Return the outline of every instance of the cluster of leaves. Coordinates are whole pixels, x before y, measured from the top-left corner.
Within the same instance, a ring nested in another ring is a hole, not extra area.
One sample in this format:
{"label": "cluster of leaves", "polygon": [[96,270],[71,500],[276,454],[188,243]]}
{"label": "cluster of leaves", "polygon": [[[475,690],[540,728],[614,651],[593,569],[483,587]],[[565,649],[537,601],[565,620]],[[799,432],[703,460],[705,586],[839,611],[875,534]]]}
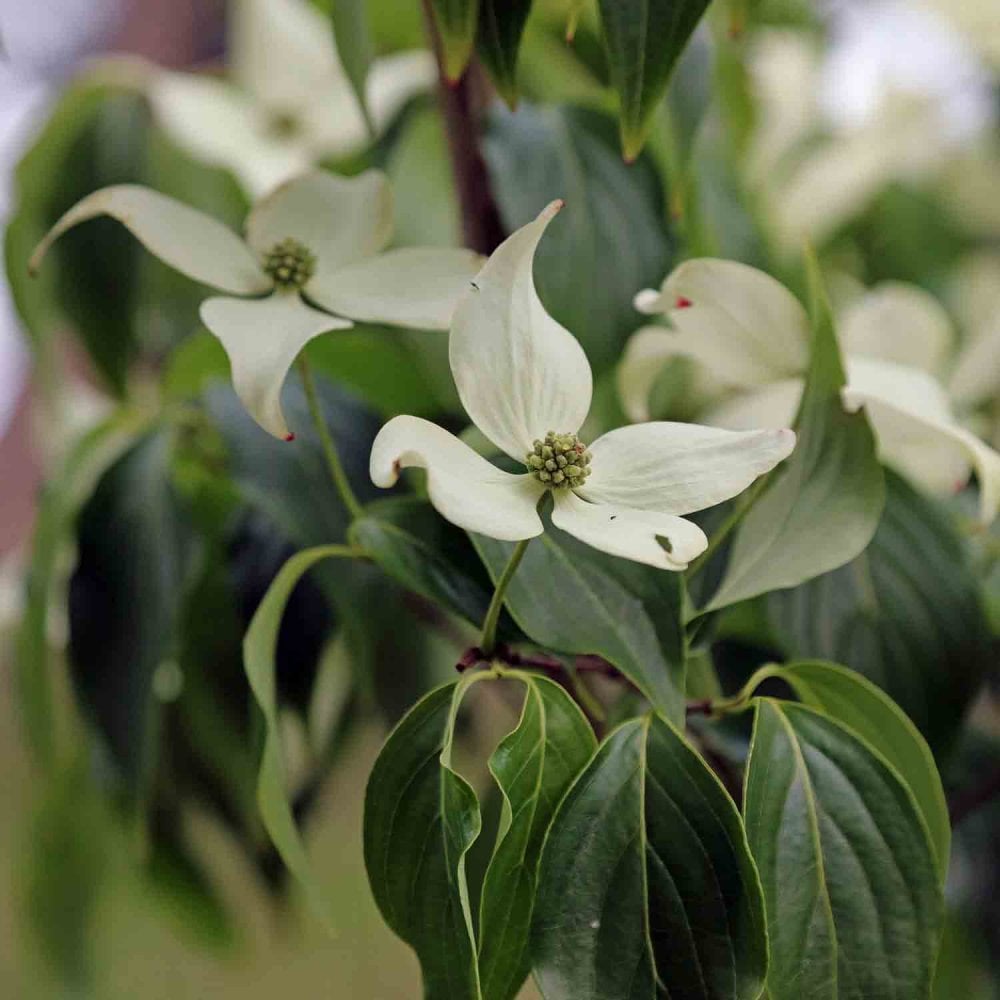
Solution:
{"label": "cluster of leaves", "polygon": [[[842,410],[843,364],[816,268],[809,270],[814,336],[794,456],[754,494],[705,521],[724,541],[683,577],[605,556],[546,524],[507,590],[498,663],[453,679],[451,666],[474,640],[512,546],[443,524],[420,491],[375,498],[366,462],[381,417],[406,411],[462,425],[440,339],[364,326],[310,345],[323,409],[364,512],[353,520],[328,487],[321,446],[296,383],[283,401],[296,442],[272,441],[238,407],[218,343],[192,326],[198,293],[101,223],[68,236],[39,285],[22,279],[30,247],[76,198],[108,183],[142,181],[235,222],[247,206],[232,177],[184,157],[160,133],[141,95],[113,83],[88,81],[71,88],[18,172],[19,208],[6,237],[16,303],[45,363],[59,329],[71,325],[120,408],[71,450],[43,496],[18,663],[26,730],[54,790],[38,817],[40,851],[54,841],[70,860],[89,831],[83,790],[96,780],[147,833],[146,870],[182,904],[185,923],[224,942],[232,929],[184,827],[192,802],[226,823],[267,884],[278,890],[291,872],[322,919],[329,900],[311,868],[299,828],[354,724],[373,717],[395,725],[372,772],[366,801],[365,854],[373,894],[389,926],[418,953],[426,996],[462,1000],[514,998],[530,971],[546,997],[796,998],[930,996],[939,939],[951,831],[935,757],[947,753],[996,650],[969,557],[949,515],[879,464],[867,418]],[[629,302],[710,236],[734,256],[757,260],[767,247],[746,211],[715,211],[739,198],[731,177],[692,178],[692,136],[709,100],[698,45],[689,46],[664,103],[669,78],[706,3],[600,0],[601,72],[619,94],[620,123],[594,107],[547,103],[490,112],[482,141],[503,226],[515,230],[557,196],[568,204],[539,251],[535,277],[546,308],[581,340],[598,379],[595,431],[623,423],[610,375],[639,319]],[[451,242],[456,216],[439,119],[418,99],[368,152],[336,166],[345,172],[379,164],[397,181],[399,241]],[[512,106],[518,50],[531,4],[431,0],[448,74],[459,77],[474,50]],[[96,734],[103,767],[86,767],[56,729],[47,626],[67,539],[77,554],[69,585],[69,672],[88,732]],[[520,693],[519,717],[473,781],[464,735],[480,698],[507,704]],[[360,4],[330,0],[342,61],[360,96],[372,46]],[[86,977],[80,946],[95,876],[76,885],[78,926],[49,946],[69,981]],[[156,371],[154,392],[136,392],[136,368]],[[108,163],[99,149],[125,150]]]}

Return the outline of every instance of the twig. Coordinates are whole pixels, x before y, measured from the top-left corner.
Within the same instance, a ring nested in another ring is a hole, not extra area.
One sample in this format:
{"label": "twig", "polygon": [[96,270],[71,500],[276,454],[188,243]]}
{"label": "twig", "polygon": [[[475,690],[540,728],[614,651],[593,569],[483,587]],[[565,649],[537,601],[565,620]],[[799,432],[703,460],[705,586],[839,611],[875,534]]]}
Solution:
{"label": "twig", "polygon": [[989,803],[1000,795],[1000,767],[998,767],[979,783],[970,787],[957,792],[950,796],[948,801],[949,815],[952,826],[956,826],[963,820],[981,807]]}
{"label": "twig", "polygon": [[447,82],[442,67],[441,46],[429,0],[422,0],[428,35],[432,41],[439,68],[439,101],[445,124],[451,162],[462,219],[463,242],[469,248],[485,255],[492,253],[504,238],[504,231],[493,195],[487,169],[479,148],[479,123],[472,91],[472,67],[454,84]]}

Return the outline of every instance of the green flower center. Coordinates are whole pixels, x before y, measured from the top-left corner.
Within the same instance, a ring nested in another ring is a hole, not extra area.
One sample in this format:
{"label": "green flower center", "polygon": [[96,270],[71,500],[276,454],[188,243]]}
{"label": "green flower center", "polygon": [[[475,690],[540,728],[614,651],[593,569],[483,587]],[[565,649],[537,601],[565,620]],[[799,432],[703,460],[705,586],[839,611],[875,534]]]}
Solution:
{"label": "green flower center", "polygon": [[558,434],[549,430],[544,440],[535,440],[532,451],[525,457],[525,463],[533,476],[546,487],[553,489],[576,489],[583,485],[590,473],[591,453],[575,434]]}
{"label": "green flower center", "polygon": [[263,266],[265,271],[280,288],[301,289],[314,273],[316,260],[315,255],[298,241],[287,237],[273,246],[263,257]]}

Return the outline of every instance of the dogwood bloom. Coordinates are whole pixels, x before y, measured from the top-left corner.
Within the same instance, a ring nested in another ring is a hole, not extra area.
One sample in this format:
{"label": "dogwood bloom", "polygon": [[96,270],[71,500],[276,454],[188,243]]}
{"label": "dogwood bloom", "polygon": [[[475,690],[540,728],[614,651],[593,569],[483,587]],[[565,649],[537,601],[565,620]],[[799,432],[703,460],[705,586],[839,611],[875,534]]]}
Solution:
{"label": "dogwood bloom", "polygon": [[384,426],[373,444],[370,467],[372,480],[380,487],[392,487],[404,467],[426,468],[429,498],[440,514],[463,529],[514,542],[534,537],[544,530],[537,508],[547,492],[553,494],[552,522],[597,549],[660,568],[682,571],[708,544],[702,529],[682,516],[735,496],[792,452],[796,435],[790,430],[736,432],[673,422],[660,422],[611,430],[588,447],[577,436],[591,406],[592,374],[585,353],[573,335],[547,314],[535,290],[532,271],[535,249],[562,202],[553,202],[532,222],[515,232],[497,249],[469,287],[456,310],[449,341],[450,365],[463,405],[479,430],[503,452],[526,467],[523,474],[504,472],[440,426],[412,416],[398,416]]}
{"label": "dogwood bloom", "polygon": [[[232,170],[252,196],[258,196],[309,169],[324,158],[352,154],[369,140],[368,128],[356,96],[338,56],[329,20],[308,0],[236,0],[230,6],[229,79],[198,73],[154,71],[145,85],[156,119],[176,143],[197,159]],[[366,82],[366,102],[376,131],[380,133],[409,98],[431,87],[437,78],[433,56],[428,50],[413,50],[373,60]]]}
{"label": "dogwood bloom", "polygon": [[[648,419],[648,395],[664,363],[671,357],[687,356],[709,371],[715,382],[714,401],[698,415],[711,425],[741,429],[780,426],[792,420],[802,397],[811,327],[805,309],[783,285],[762,271],[734,261],[700,259],[685,262],[666,278],[660,290],[641,291],[634,302],[639,311],[667,316],[672,328],[646,327],[636,333],[628,345],[619,370],[619,387],[624,407],[633,420]],[[914,286],[888,282],[865,295],[840,317],[838,334],[845,357],[847,380],[841,399],[849,412],[866,405],[884,460],[936,493],[963,487],[974,468],[980,483],[981,520],[990,523],[1000,507],[1000,455],[959,423],[939,377],[948,358],[952,333],[947,314],[931,296]]]}
{"label": "dogwood bloom", "polygon": [[219,338],[230,360],[234,388],[252,417],[273,436],[291,439],[279,400],[288,369],[308,342],[325,331],[350,328],[355,320],[438,330],[447,330],[457,301],[482,261],[471,251],[447,248],[404,248],[384,250],[392,235],[392,195],[384,175],[373,169],[351,179],[314,171],[284,185],[256,204],[245,222],[245,240],[213,218],[148,188],[122,184],[95,191],[66,212],[36,248],[29,266],[34,272],[50,245],[68,228],[104,214],[124,224],[150,252],[185,276],[241,298],[213,297],[201,304],[201,321]]}

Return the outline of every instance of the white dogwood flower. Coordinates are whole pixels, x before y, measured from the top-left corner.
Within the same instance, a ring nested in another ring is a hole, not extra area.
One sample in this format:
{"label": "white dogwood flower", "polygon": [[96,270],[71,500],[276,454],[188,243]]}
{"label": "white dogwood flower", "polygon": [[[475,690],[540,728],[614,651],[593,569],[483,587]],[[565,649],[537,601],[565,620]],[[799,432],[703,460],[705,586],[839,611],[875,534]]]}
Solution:
{"label": "white dogwood flower", "polygon": [[[649,419],[648,396],[666,360],[678,356],[693,358],[715,381],[715,398],[698,416],[714,426],[743,429],[782,426],[794,418],[801,396],[808,359],[809,319],[802,305],[783,285],[762,271],[731,260],[697,259],[685,262],[667,277],[659,291],[647,290],[636,295],[637,310],[667,316],[672,328],[646,327],[636,333],[627,347],[619,371],[619,388],[625,410],[633,420]],[[992,522],[1000,505],[1000,455],[959,423],[940,378],[950,353],[952,329],[945,311],[929,294],[914,286],[889,282],[864,295],[840,317],[838,335],[844,353],[847,381],[841,400],[849,412],[865,406],[877,436],[882,459],[927,488],[940,493],[963,487],[974,468],[980,484],[981,520]]]}
{"label": "white dogwood flower", "polygon": [[[158,122],[173,140],[196,159],[231,170],[255,198],[298,175],[325,158],[348,155],[362,148],[370,138],[361,108],[337,53],[329,20],[308,0],[238,0],[231,4],[228,79],[210,75],[156,70],[150,74],[145,87]],[[380,133],[409,98],[434,86],[436,66],[429,50],[413,50],[373,60],[366,81],[366,102],[376,131]]]}
{"label": "white dogwood flower", "polygon": [[532,222],[515,232],[493,253],[458,305],[450,334],[450,365],[463,405],[479,430],[506,454],[527,468],[521,475],[504,472],[454,436],[431,422],[410,416],[397,416],[383,427],[372,446],[371,477],[378,486],[390,487],[405,467],[426,468],[429,498],[440,514],[462,528],[501,540],[518,541],[538,536],[544,530],[537,508],[546,491],[553,495],[552,521],[556,526],[598,549],[660,568],[682,571],[708,544],[700,527],[682,517],[735,496],[792,452],[796,435],[789,430],[736,432],[667,421],[614,429],[587,446],[577,436],[590,408],[593,376],[580,343],[546,312],[536,292],[532,272],[535,249],[562,202],[553,202]]}
{"label": "white dogwood flower", "polygon": [[351,327],[354,320],[446,331],[459,298],[483,260],[471,251],[446,248],[404,248],[384,250],[392,235],[392,195],[384,175],[372,169],[352,179],[315,171],[282,186],[254,206],[245,223],[245,241],[217,220],[150,189],[134,185],[117,185],[93,192],[66,212],[36,248],[29,265],[33,272],[54,240],[74,225],[99,216],[110,216],[125,225],[149,251],[185,276],[241,298],[213,297],[201,304],[201,320],[220,339],[230,360],[234,387],[247,410],[262,427],[275,436],[290,439],[279,396],[288,371],[306,344],[321,333]]}

